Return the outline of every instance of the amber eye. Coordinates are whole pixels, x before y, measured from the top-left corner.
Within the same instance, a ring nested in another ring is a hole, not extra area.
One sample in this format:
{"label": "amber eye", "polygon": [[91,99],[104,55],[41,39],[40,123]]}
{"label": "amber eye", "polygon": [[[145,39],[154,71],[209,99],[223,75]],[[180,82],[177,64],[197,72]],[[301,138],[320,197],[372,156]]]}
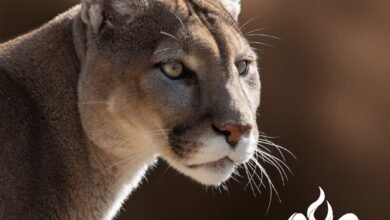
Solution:
{"label": "amber eye", "polygon": [[173,62],[169,62],[161,64],[161,69],[165,75],[167,75],[169,78],[176,79],[180,77],[181,77],[184,72],[184,67],[182,63],[175,61],[171,61]]}
{"label": "amber eye", "polygon": [[236,62],[236,65],[235,63],[238,72],[240,76],[244,77],[245,76],[247,75],[249,68],[248,61],[243,60],[241,61]]}

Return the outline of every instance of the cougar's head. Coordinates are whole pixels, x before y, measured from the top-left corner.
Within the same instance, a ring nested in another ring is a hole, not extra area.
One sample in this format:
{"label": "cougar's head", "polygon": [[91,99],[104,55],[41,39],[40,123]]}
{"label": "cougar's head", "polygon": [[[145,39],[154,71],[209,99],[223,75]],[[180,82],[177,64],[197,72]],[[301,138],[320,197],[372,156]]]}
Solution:
{"label": "cougar's head", "polygon": [[229,178],[237,166],[246,162],[252,157],[257,146],[258,132],[256,121],[256,112],[259,105],[260,83],[255,54],[241,32],[236,22],[240,9],[239,0],[180,0],[176,1],[164,0],[86,0],[82,4],[81,17],[84,22],[85,44],[79,53],[84,63],[79,84],[79,105],[83,126],[90,139],[99,147],[119,160],[129,159],[129,163],[150,159],[159,156],[179,171],[206,185],[217,185]]}

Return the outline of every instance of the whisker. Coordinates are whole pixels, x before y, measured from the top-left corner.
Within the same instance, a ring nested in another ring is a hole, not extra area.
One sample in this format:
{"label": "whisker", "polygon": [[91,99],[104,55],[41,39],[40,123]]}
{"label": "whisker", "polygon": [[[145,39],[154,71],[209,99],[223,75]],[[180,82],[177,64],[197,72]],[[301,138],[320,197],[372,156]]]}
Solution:
{"label": "whisker", "polygon": [[259,142],[258,143],[258,147],[259,147],[265,151],[270,152],[268,153],[272,153],[272,151],[263,145]]}
{"label": "whisker", "polygon": [[276,194],[279,200],[279,202],[281,202],[279,194],[276,189],[274,185],[267,172],[266,171],[255,158],[252,158],[252,160],[257,166],[259,168],[266,178],[268,182],[268,184],[270,188],[270,200],[268,205],[267,212],[268,214],[271,205],[273,192]]}
{"label": "whisker", "polygon": [[163,31],[160,32],[160,33],[174,39],[174,40],[178,40],[178,38],[173,35]]}
{"label": "whisker", "polygon": [[252,178],[255,177],[257,177],[260,182],[260,184],[254,184],[259,193],[261,194],[261,192],[260,187],[263,186],[265,187],[263,180],[264,175],[263,177],[262,171],[261,173],[260,171],[260,176],[258,175],[256,171],[257,169],[256,165],[251,163],[248,163],[249,167],[252,168],[253,174],[252,173]]}
{"label": "whisker", "polygon": [[266,29],[264,28],[259,28],[252,30],[245,33],[243,34],[245,35],[258,32],[259,31],[263,31]]}
{"label": "whisker", "polygon": [[179,21],[183,29],[184,27],[185,29],[185,26],[182,20],[179,16],[175,15],[176,17]]}
{"label": "whisker", "polygon": [[164,48],[162,49],[161,49],[157,51],[154,52],[155,56],[156,55],[159,53],[163,52],[164,51],[171,50],[171,48]]}
{"label": "whisker", "polygon": [[226,183],[221,183],[221,185],[222,189],[224,189],[229,195],[229,191],[227,186]]}
{"label": "whisker", "polygon": [[162,179],[166,174],[170,168],[169,164],[167,167],[163,172],[156,182],[156,185],[159,184]]}
{"label": "whisker", "polygon": [[239,26],[240,30],[244,30],[242,29],[248,25],[248,24],[252,22],[259,17],[257,16],[254,17],[248,20],[242,25],[240,27]]}
{"label": "whisker", "polygon": [[283,168],[281,168],[281,166],[276,162],[275,162],[271,159],[264,155],[262,155],[262,159],[263,157],[265,161],[276,168],[279,173],[282,180],[282,183],[284,186],[285,182],[285,176],[286,174]]}
{"label": "whisker", "polygon": [[240,175],[239,170],[236,170],[232,173],[234,174],[241,178],[244,178]]}
{"label": "whisker", "polygon": [[231,179],[238,183],[240,183],[240,181],[236,178],[233,176],[236,174],[234,174],[229,178]]}
{"label": "whisker", "polygon": [[259,37],[265,37],[278,40],[283,40],[280,38],[275,36],[264,34],[252,34],[254,33],[245,35],[247,37],[256,37],[254,36]]}
{"label": "whisker", "polygon": [[276,162],[280,165],[284,165],[279,167],[282,167],[280,168],[286,167],[284,168],[288,169],[289,172],[292,173],[292,171],[286,163],[278,158],[270,154],[265,152],[258,151],[255,153],[259,153],[263,156],[267,158],[271,159],[275,162]]}
{"label": "whisker", "polygon": [[[254,176],[256,176],[260,181],[260,187],[261,185],[265,187],[264,180],[263,182],[264,176],[262,172],[260,172],[260,176],[258,173],[257,175],[257,172],[254,172]],[[252,167],[253,165],[254,171],[258,170],[257,169],[257,168],[256,164],[252,164],[251,162],[252,162],[250,159],[249,163]]]}
{"label": "whisker", "polygon": [[277,147],[276,147],[271,143],[264,142],[262,141],[258,141],[258,146],[262,148],[263,149],[267,149],[267,152],[272,153],[272,151],[264,146],[263,144],[265,144],[269,146],[271,146],[275,148],[276,148],[276,149],[282,158],[284,162],[285,160],[286,162],[286,159],[282,151]]}
{"label": "whisker", "polygon": [[264,133],[265,132],[260,132],[259,136],[266,139],[271,139],[280,138],[277,136],[270,136]]}
{"label": "whisker", "polygon": [[266,46],[273,48],[276,48],[272,45],[267,43],[255,41],[248,42],[251,44],[255,44],[259,45]]}
{"label": "whisker", "polygon": [[217,187],[216,190],[218,190],[219,193],[222,194],[221,188]]}
{"label": "whisker", "polygon": [[256,197],[256,196],[252,183],[253,180],[250,175],[247,167],[246,164],[242,164],[244,165],[244,168],[248,178],[248,182],[244,188],[244,191],[248,186],[249,185],[253,193],[253,196]]}
{"label": "whisker", "polygon": [[283,154],[282,151],[286,152],[296,160],[297,159],[295,155],[289,150],[286,148],[272,142],[272,141],[265,139],[264,138],[266,136],[263,136],[263,139],[261,137],[258,141],[258,143],[263,144],[274,147],[278,150],[280,154]]}

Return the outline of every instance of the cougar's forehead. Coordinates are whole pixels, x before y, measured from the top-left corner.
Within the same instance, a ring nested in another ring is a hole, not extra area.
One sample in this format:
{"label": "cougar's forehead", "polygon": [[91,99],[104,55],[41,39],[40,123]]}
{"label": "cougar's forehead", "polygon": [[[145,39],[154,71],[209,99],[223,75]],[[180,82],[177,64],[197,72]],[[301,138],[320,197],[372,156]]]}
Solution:
{"label": "cougar's forehead", "polygon": [[172,13],[173,24],[179,28],[173,29],[165,27],[168,31],[164,32],[164,27],[162,28],[163,34],[167,40],[160,43],[156,51],[160,52],[166,48],[172,49],[163,52],[161,56],[169,54],[178,54],[177,51],[180,51],[181,56],[188,55],[189,64],[193,64],[203,62],[209,62],[212,60],[216,65],[225,63],[225,64],[244,53],[249,53],[254,57],[256,56],[243,36],[235,21],[227,11],[216,1],[169,1],[171,6],[175,3],[176,7],[169,7]]}

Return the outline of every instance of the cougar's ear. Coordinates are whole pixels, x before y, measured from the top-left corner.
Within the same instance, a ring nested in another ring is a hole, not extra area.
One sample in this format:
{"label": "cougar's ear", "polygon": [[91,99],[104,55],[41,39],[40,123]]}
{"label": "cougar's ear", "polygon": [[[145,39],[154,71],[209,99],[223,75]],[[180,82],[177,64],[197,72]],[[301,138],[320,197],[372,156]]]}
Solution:
{"label": "cougar's ear", "polygon": [[102,28],[103,26],[108,25],[115,26],[127,24],[131,22],[134,18],[143,12],[148,6],[149,0],[81,0],[81,17],[84,23],[88,25],[90,31],[94,33],[98,33]]}
{"label": "cougar's ear", "polygon": [[237,22],[238,18],[238,17],[241,11],[241,0],[220,0],[222,4],[225,8],[232,16]]}

